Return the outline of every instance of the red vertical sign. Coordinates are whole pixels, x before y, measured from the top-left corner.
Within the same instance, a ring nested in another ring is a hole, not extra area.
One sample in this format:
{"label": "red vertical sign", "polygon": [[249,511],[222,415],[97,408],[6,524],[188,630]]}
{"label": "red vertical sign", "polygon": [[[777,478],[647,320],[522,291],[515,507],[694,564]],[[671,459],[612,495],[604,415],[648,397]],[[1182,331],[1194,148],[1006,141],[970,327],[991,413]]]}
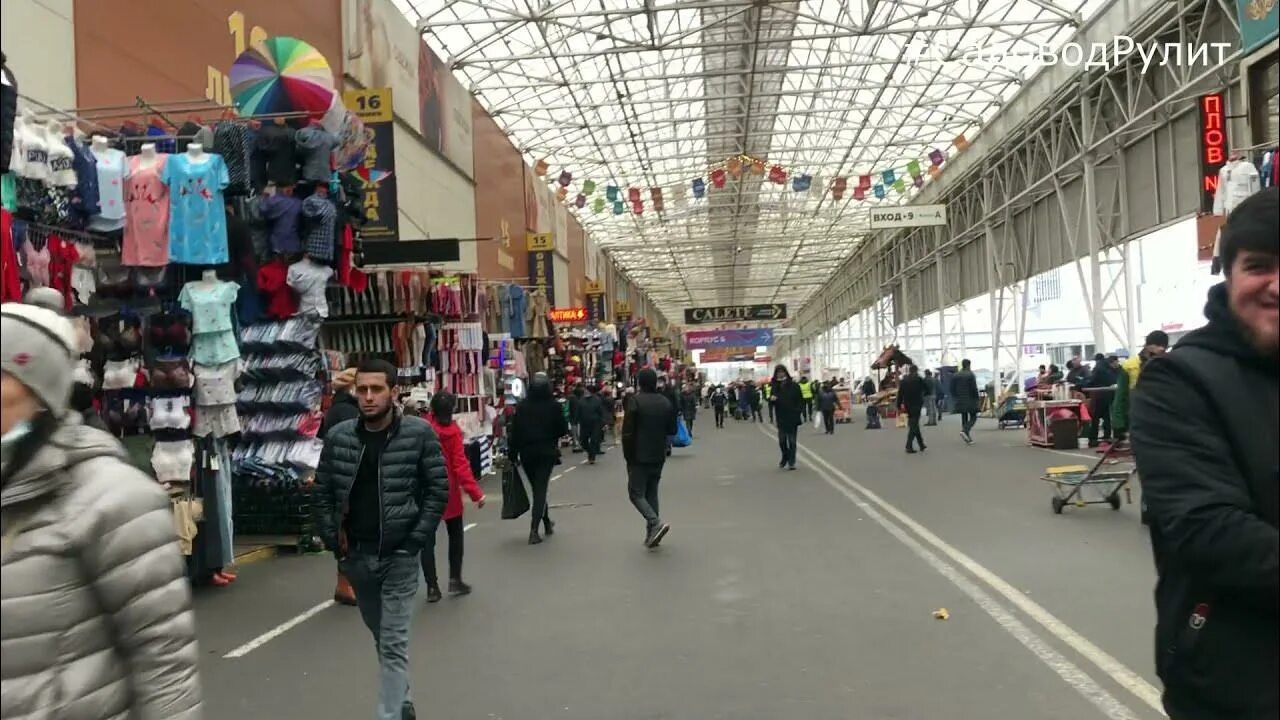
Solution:
{"label": "red vertical sign", "polygon": [[1202,212],[1212,212],[1214,196],[1217,190],[1219,172],[1227,160],[1228,147],[1226,129],[1226,111],[1223,93],[1211,93],[1199,97],[1198,105],[1199,115],[1199,137],[1201,201],[1200,208]]}

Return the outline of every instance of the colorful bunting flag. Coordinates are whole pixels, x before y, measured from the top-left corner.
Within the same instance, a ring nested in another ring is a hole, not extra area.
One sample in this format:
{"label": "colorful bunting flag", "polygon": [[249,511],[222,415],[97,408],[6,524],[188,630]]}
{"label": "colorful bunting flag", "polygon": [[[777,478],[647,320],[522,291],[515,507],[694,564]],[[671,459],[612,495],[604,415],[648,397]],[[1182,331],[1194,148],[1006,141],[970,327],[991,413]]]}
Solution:
{"label": "colorful bunting flag", "polygon": [[780,165],[773,165],[770,169],[768,176],[770,181],[777,185],[781,185],[785,184],[787,173]]}
{"label": "colorful bunting flag", "polygon": [[706,188],[704,180],[701,178],[695,178],[691,184],[691,190],[694,198],[699,199],[703,198],[705,194]]}
{"label": "colorful bunting flag", "polygon": [[913,178],[913,185],[918,189],[924,187],[924,179],[922,175],[918,175]]}
{"label": "colorful bunting flag", "polygon": [[567,187],[563,186],[557,189],[555,194],[557,201],[563,201],[567,198],[568,191]]}
{"label": "colorful bunting flag", "polygon": [[604,209],[605,203],[605,198],[601,197],[597,197],[593,202],[593,213],[597,214],[601,213]]}
{"label": "colorful bunting flag", "polygon": [[859,188],[864,190],[869,189],[872,185],[872,175],[859,175]]}
{"label": "colorful bunting flag", "polygon": [[753,160],[751,164],[751,173],[758,176],[764,174],[765,168],[765,164],[763,160]]}
{"label": "colorful bunting flag", "polygon": [[884,186],[880,184],[876,184],[873,188],[873,192],[874,196],[878,199],[884,199],[886,196],[886,191]]}
{"label": "colorful bunting flag", "polygon": [[847,178],[843,177],[838,177],[833,180],[831,191],[833,199],[838,200],[842,198],[843,194],[847,188]]}
{"label": "colorful bunting flag", "polygon": [[613,212],[614,216],[621,215],[625,212],[624,203],[620,200],[613,202]]}
{"label": "colorful bunting flag", "polygon": [[596,187],[595,181],[588,179],[583,182],[582,193],[589,196],[589,195],[593,194]]}
{"label": "colorful bunting flag", "polygon": [[585,194],[580,193],[576,197],[574,202],[575,206],[580,209],[585,207],[587,198]]}
{"label": "colorful bunting flag", "polygon": [[729,174],[736,178],[739,176],[741,169],[741,159],[737,157],[731,157],[726,162],[726,168]]}
{"label": "colorful bunting flag", "polygon": [[860,186],[854,188],[853,193],[853,198],[860,201],[865,199],[866,189]]}
{"label": "colorful bunting flag", "polygon": [[929,172],[930,176],[935,178],[941,175],[941,169],[938,165],[934,165],[929,168]]}
{"label": "colorful bunting flag", "polygon": [[562,187],[566,187],[571,184],[572,178],[572,174],[566,170],[567,171],[562,171],[558,178],[558,182]]}
{"label": "colorful bunting flag", "polygon": [[896,191],[900,193],[904,193],[906,188],[905,181],[901,178],[897,178],[894,183],[893,186]]}
{"label": "colorful bunting flag", "polygon": [[643,203],[638,200],[632,203],[633,214],[637,215],[643,215]]}
{"label": "colorful bunting flag", "polygon": [[958,151],[963,151],[969,146],[969,142],[964,134],[960,134],[952,141]]}
{"label": "colorful bunting flag", "polygon": [[535,163],[534,170],[535,175],[541,177],[547,174],[549,167],[548,162],[544,159],[540,159]]}
{"label": "colorful bunting flag", "polygon": [[608,185],[606,188],[606,197],[608,202],[615,202],[618,200],[619,188],[613,185]]}
{"label": "colorful bunting flag", "polygon": [[945,157],[942,151],[936,148],[931,150],[928,156],[932,165],[936,167],[943,164]]}
{"label": "colorful bunting flag", "polygon": [[921,176],[921,169],[919,161],[915,160],[912,160],[907,163],[907,168],[908,172],[913,178],[917,178]]}
{"label": "colorful bunting flag", "polygon": [[809,188],[809,192],[812,197],[821,197],[825,190],[824,179],[819,175],[814,175]]}
{"label": "colorful bunting flag", "polygon": [[792,189],[796,192],[805,192],[810,189],[812,181],[812,176],[805,174],[794,176],[792,182]]}
{"label": "colorful bunting flag", "polygon": [[710,177],[713,185],[715,188],[719,189],[724,187],[726,182],[726,172],[722,169],[717,169],[712,172]]}
{"label": "colorful bunting flag", "polygon": [[896,175],[895,170],[884,170],[881,174],[884,185],[892,185],[895,183]]}
{"label": "colorful bunting flag", "polygon": [[637,203],[641,201],[641,193],[640,189],[635,187],[628,188],[628,200],[633,204]]}

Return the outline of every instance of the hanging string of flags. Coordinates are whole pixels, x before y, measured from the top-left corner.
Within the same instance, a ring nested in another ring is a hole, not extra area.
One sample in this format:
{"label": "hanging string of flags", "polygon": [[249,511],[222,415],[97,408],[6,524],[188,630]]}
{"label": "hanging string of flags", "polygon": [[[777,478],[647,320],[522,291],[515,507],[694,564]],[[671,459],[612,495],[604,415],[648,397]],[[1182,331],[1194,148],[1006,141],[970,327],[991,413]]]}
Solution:
{"label": "hanging string of flags", "polygon": [[[766,178],[772,184],[785,187],[789,180],[792,192],[819,198],[829,191],[833,200],[841,200],[850,189],[850,180],[854,181],[851,194],[853,199],[861,201],[870,196],[880,200],[886,198],[890,189],[905,195],[908,185],[915,188],[923,188],[925,175],[937,178],[947,157],[941,149],[933,148],[924,159],[913,159],[891,169],[851,177],[837,176],[824,183],[824,178],[806,173],[793,173],[777,163],[771,166],[764,160],[744,155],[728,157],[723,163],[710,167],[707,172],[686,182],[671,186],[668,191],[677,206],[683,205],[690,194],[695,199],[705,198],[710,191],[724,188],[730,179],[738,179],[745,175]],[[629,204],[634,215],[642,215],[645,207],[644,189],[636,187],[625,188],[607,183],[602,194],[596,195],[598,185],[594,180],[586,179],[571,202],[574,207],[584,210],[590,201],[592,213],[598,214],[610,209],[613,215],[624,215]],[[564,169],[555,179],[555,197],[562,202],[568,202],[573,175]],[[650,187],[647,192],[649,205],[656,212],[663,212],[665,195],[663,187]],[[535,175],[545,178],[551,169],[547,159],[539,159],[533,167]],[[962,134],[954,138],[952,144],[957,152],[963,152],[969,145],[967,138]]]}

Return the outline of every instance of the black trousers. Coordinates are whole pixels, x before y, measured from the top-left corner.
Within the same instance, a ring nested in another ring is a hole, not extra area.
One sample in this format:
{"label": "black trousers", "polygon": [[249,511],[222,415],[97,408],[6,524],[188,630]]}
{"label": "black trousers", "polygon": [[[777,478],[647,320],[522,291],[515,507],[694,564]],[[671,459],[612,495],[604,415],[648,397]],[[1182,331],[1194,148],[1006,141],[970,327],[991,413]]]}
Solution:
{"label": "black trousers", "polygon": [[775,419],[774,410],[774,406],[771,401],[768,405],[768,414],[770,423],[773,423]]}
{"label": "black trousers", "polygon": [[[442,523],[446,529],[448,538],[448,554],[449,576],[450,580],[460,580],[462,576],[462,567],[464,548],[464,525],[462,516],[445,520]],[[435,558],[435,536],[420,553],[421,564],[428,587],[438,588],[438,582]]]}
{"label": "black trousers", "polygon": [[798,443],[798,427],[787,428],[779,427],[778,432],[779,448],[781,452],[781,464],[794,467],[797,463]]}
{"label": "black trousers", "polygon": [[715,426],[718,428],[723,428],[725,419],[725,408],[722,406],[717,406],[713,408],[714,412]]}
{"label": "black trousers", "polygon": [[549,458],[524,459],[523,466],[525,474],[529,481],[532,493],[531,514],[531,529],[536,531],[543,520],[549,518],[547,499],[550,480],[556,462]]}
{"label": "black trousers", "polygon": [[961,411],[960,414],[961,415],[962,431],[967,434],[971,431],[976,422],[978,415],[977,411]]}
{"label": "black trousers", "polygon": [[1111,418],[1111,407],[1112,401],[1110,397],[1096,397],[1090,409],[1093,416],[1091,420],[1088,439],[1089,445],[1093,447],[1099,445],[1099,430],[1101,429],[1103,439],[1110,439],[1113,434]]}
{"label": "black trousers", "polygon": [[600,454],[601,443],[602,439],[602,432],[600,428],[593,424],[581,424],[579,428],[580,437],[579,440],[582,447],[586,452],[589,459],[593,459]]}
{"label": "black trousers", "polygon": [[645,464],[629,463],[627,467],[628,485],[628,494],[630,501],[645,520],[647,530],[652,530],[660,524],[658,488],[664,464]]}
{"label": "black trousers", "polygon": [[762,411],[760,405],[753,405],[751,409],[752,411],[752,417],[753,421],[759,422],[763,422]]}
{"label": "black trousers", "polygon": [[908,410],[908,432],[906,446],[907,449],[913,449],[913,441],[917,442],[921,450],[925,449],[925,445],[920,426],[920,421],[921,409],[917,409],[913,412]]}
{"label": "black trousers", "polygon": [[823,422],[826,434],[834,434],[835,428],[835,410],[823,410],[822,412]]}

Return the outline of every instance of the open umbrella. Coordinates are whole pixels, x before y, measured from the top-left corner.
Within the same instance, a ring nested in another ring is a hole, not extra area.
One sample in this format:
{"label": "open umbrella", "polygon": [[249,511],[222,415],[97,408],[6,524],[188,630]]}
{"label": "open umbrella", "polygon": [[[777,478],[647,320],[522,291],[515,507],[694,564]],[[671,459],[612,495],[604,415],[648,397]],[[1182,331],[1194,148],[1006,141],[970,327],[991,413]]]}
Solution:
{"label": "open umbrella", "polygon": [[335,96],[332,70],[323,55],[311,45],[295,38],[279,36],[268,38],[237,56],[230,70],[231,89],[234,104],[242,115],[260,115],[293,112],[308,112],[323,115],[332,105]]}

